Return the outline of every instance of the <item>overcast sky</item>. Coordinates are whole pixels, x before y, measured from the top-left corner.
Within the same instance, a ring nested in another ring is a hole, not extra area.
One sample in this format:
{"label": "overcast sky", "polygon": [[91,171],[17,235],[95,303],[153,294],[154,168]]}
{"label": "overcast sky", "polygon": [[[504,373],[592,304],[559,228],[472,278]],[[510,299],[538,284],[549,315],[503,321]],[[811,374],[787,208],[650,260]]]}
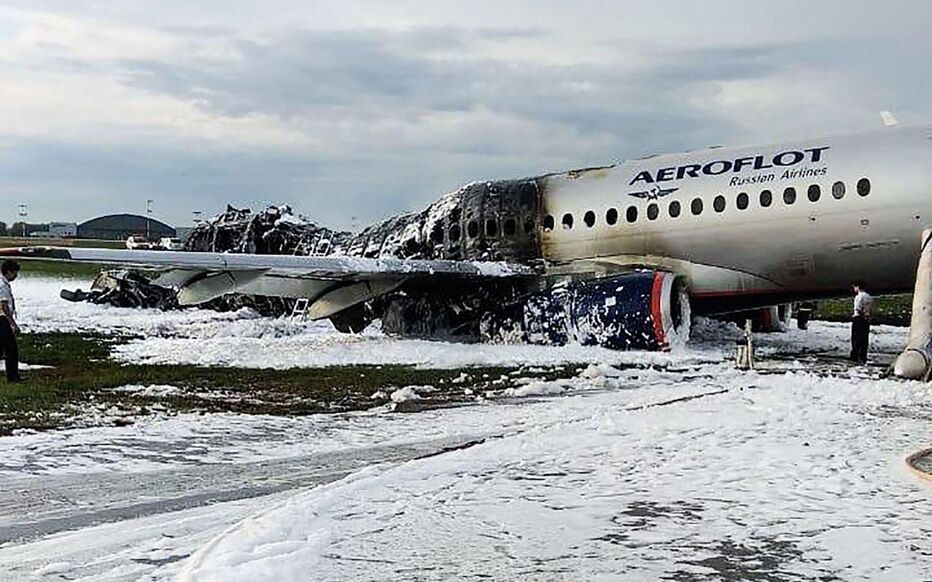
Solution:
{"label": "overcast sky", "polygon": [[287,203],[319,223],[346,227],[421,207],[441,194],[476,179],[519,177],[716,144],[734,145],[879,128],[879,110],[889,109],[904,123],[932,123],[932,1],[811,1],[594,2],[478,0],[457,3],[429,0],[312,2],[307,0],[110,2],[86,0],[0,1],[0,220],[14,221],[18,203],[28,203],[30,221],[81,220],[108,213],[145,211],[146,198],[154,199],[154,216],[179,226],[190,225],[195,209],[212,215],[229,203],[257,208],[270,203]]}

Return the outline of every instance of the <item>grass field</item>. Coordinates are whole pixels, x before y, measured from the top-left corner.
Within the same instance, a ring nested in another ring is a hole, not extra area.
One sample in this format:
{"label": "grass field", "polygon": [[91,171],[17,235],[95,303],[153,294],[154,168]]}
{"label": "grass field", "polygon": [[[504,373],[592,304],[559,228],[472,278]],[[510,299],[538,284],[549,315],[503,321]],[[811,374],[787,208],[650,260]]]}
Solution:
{"label": "grass field", "polygon": [[[123,241],[66,238],[60,239],[34,238],[29,237],[0,237],[0,248],[9,248],[27,246],[63,246],[93,248],[107,248],[126,249]],[[84,276],[94,277],[104,266],[91,264],[78,264],[56,261],[29,260],[20,262],[25,273],[49,275]]]}
{"label": "grass field", "polygon": [[[910,322],[912,301],[912,294],[898,294],[900,295],[880,296],[874,298],[873,314],[872,319],[874,324],[909,326]],[[813,315],[813,319],[829,321],[850,321],[853,304],[853,297],[834,300],[827,300],[819,302],[816,310]]]}
{"label": "grass field", "polygon": [[[443,405],[473,400],[494,384],[496,389],[510,388],[509,375],[515,368],[489,367],[468,369],[468,380],[455,382],[463,370],[428,370],[405,366],[348,366],[308,369],[271,370],[186,366],[124,365],[109,359],[110,347],[132,338],[121,336],[63,334],[26,334],[20,337],[21,361],[51,367],[23,372],[27,380],[21,384],[7,384],[0,380],[0,437],[18,429],[46,430],[78,425],[111,424],[154,412],[231,412],[286,415],[339,412],[364,409],[386,404],[393,389],[408,386],[433,385],[429,398],[417,401],[419,406]],[[180,393],[167,396],[149,396],[112,389],[128,385],[168,385],[183,389]],[[575,366],[558,366],[544,372],[521,374],[547,380],[573,376],[577,371]]]}

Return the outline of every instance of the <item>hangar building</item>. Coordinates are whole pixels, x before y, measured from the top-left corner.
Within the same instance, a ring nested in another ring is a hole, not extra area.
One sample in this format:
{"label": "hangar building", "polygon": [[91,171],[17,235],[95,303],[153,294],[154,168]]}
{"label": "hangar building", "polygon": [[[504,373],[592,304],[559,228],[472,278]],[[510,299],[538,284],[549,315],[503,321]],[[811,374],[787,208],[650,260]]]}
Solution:
{"label": "hangar building", "polygon": [[77,237],[87,239],[124,240],[132,235],[146,235],[148,221],[148,231],[151,239],[157,239],[163,237],[177,237],[176,229],[157,220],[138,215],[126,214],[114,214],[91,219],[77,226]]}

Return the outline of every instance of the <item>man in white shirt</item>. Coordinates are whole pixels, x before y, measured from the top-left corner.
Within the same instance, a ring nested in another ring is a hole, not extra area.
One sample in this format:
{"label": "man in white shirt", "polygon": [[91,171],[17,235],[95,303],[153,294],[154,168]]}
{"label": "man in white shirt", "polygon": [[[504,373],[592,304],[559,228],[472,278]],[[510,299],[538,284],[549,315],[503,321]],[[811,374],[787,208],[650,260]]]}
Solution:
{"label": "man in white shirt", "polygon": [[870,324],[872,307],[872,297],[865,291],[863,283],[855,282],[852,287],[855,294],[851,336],[851,360],[863,364],[867,362],[867,356],[869,341]]}
{"label": "man in white shirt", "polygon": [[15,301],[10,283],[17,278],[20,268],[17,262],[10,260],[5,260],[0,266],[0,353],[4,355],[6,376],[8,382],[18,382],[22,381],[19,374],[18,347],[16,337],[21,331],[16,321],[16,314]]}

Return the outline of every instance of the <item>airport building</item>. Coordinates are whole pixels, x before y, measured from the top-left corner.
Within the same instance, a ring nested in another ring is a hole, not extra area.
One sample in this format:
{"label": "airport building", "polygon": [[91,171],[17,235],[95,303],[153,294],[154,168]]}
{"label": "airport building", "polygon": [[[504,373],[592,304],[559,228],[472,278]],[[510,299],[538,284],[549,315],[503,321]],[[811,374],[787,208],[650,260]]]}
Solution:
{"label": "airport building", "polygon": [[154,219],[143,216],[128,214],[115,214],[95,218],[77,225],[77,237],[88,239],[115,240],[124,240],[132,235],[140,235],[144,236],[148,233],[150,239],[158,239],[164,237],[176,237],[176,230],[172,227]]}

